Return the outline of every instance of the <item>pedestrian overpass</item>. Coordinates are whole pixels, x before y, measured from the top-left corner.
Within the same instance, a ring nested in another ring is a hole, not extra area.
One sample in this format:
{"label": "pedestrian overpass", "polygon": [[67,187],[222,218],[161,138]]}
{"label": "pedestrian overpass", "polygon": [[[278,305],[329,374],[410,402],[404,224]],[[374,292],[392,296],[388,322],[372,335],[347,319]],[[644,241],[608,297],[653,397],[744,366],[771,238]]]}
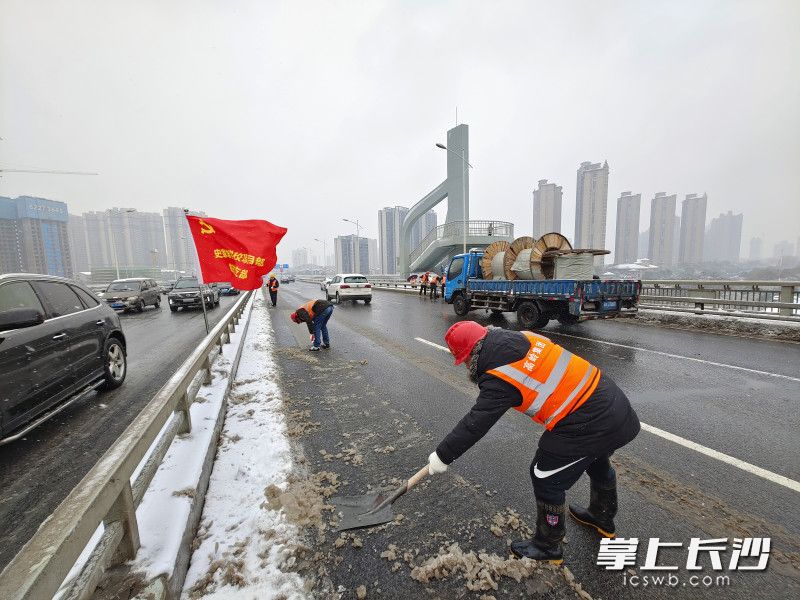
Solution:
{"label": "pedestrian overpass", "polygon": [[[514,239],[513,224],[499,221],[469,221],[469,176],[468,125],[460,124],[448,131],[446,152],[447,158],[447,178],[414,205],[407,214],[401,226],[399,250],[400,274],[406,276],[415,271],[433,270],[438,271],[440,266],[448,261],[449,257],[462,251],[466,248],[486,246],[494,241],[505,240],[510,242]],[[416,222],[446,198],[448,203],[445,223],[432,230],[415,248],[411,248],[411,231]]]}

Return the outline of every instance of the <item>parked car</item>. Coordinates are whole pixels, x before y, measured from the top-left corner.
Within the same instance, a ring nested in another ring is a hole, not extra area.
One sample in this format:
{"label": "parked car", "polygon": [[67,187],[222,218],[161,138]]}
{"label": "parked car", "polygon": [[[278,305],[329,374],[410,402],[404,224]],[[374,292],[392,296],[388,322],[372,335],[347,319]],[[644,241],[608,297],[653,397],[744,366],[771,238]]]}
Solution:
{"label": "parked car", "polygon": [[96,389],[114,389],[123,384],[127,373],[126,343],[118,314],[83,285],[58,277],[30,274],[0,274],[0,399],[0,444],[18,439],[78,399],[84,397]]}
{"label": "parked car", "polygon": [[332,279],[328,277],[324,279],[320,286],[322,291],[326,291],[327,287],[330,283]]}
{"label": "parked car", "polygon": [[156,308],[160,308],[160,289],[158,285],[153,279],[141,278],[118,279],[111,283],[100,296],[112,309],[127,312],[134,310],[142,313],[147,305],[151,305]]}
{"label": "parked car", "polygon": [[230,282],[222,282],[218,283],[218,287],[220,295],[229,296],[237,295],[241,292],[238,289],[234,288]]}
{"label": "parked car", "polygon": [[353,300],[351,301],[363,300],[367,305],[372,301],[372,286],[364,275],[360,274],[351,273],[349,274],[336,274],[326,288],[326,299],[329,300],[335,299],[338,304],[343,300]]}
{"label": "parked car", "polygon": [[177,280],[173,289],[168,295],[168,301],[171,311],[175,312],[182,308],[202,308],[201,295],[201,291],[207,309],[219,305],[219,291],[205,284],[200,284],[196,278],[181,278]]}

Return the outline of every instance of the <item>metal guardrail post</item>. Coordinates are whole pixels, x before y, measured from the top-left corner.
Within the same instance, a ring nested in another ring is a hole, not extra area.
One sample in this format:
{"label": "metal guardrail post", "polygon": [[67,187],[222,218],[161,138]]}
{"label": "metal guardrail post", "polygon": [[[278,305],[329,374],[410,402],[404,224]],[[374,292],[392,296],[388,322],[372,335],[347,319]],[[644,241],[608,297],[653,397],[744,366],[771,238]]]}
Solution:
{"label": "metal guardrail post", "polygon": [[188,392],[185,392],[180,399],[175,412],[180,413],[181,423],[177,433],[180,434],[185,434],[190,433],[192,428],[190,411],[191,403]]}
{"label": "metal guardrail post", "polygon": [[204,385],[209,385],[213,382],[211,367],[210,353],[206,357],[203,364],[203,368],[205,371],[205,373],[203,381]]}
{"label": "metal guardrail post", "polygon": [[124,485],[120,493],[112,505],[104,521],[104,525],[108,526],[117,521],[123,525],[123,537],[112,557],[109,566],[115,566],[135,557],[140,545],[139,533],[131,485],[128,480]]}
{"label": "metal guardrail post", "polygon": [[[794,285],[782,285],[780,291],[780,302],[787,303],[793,303]],[[792,315],[792,308],[779,308],[779,314],[784,315]]]}

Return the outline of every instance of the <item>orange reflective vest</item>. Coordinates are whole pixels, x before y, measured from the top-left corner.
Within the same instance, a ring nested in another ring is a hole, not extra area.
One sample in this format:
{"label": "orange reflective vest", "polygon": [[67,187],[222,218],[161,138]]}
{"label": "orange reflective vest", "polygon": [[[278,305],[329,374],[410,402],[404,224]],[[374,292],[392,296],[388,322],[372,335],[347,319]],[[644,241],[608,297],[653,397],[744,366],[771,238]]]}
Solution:
{"label": "orange reflective vest", "polygon": [[316,300],[310,300],[301,308],[305,308],[309,315],[309,316],[312,320],[315,316],[314,312],[313,311],[313,305],[318,301]]}
{"label": "orange reflective vest", "polygon": [[523,332],[530,342],[530,349],[526,356],[515,362],[486,371],[519,389],[523,399],[521,405],[515,408],[550,430],[564,417],[581,406],[594,391],[600,378],[600,370],[581,357],[575,355],[545,337],[527,331]]}
{"label": "orange reflective vest", "polygon": [[277,279],[272,279],[270,282],[269,290],[277,293],[279,285]]}

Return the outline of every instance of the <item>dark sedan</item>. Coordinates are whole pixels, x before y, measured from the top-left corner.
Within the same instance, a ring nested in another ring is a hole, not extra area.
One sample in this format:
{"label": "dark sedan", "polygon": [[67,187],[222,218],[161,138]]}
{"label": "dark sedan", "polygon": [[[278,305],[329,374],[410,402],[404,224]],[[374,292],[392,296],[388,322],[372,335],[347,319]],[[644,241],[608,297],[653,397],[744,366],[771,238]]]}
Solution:
{"label": "dark sedan", "polygon": [[0,274],[0,399],[0,445],[17,439],[73,402],[97,389],[112,389],[121,386],[127,373],[126,344],[118,315],[87,288],[70,280],[50,276],[27,274]]}

